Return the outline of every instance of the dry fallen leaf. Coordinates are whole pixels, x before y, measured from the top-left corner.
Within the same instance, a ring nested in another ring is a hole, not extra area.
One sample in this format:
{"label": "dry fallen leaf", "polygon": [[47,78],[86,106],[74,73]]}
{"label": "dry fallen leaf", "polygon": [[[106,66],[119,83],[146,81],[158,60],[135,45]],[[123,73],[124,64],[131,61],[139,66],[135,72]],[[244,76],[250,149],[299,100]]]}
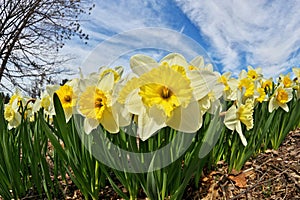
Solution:
{"label": "dry fallen leaf", "polygon": [[233,175],[229,175],[228,177],[229,179],[235,182],[235,186],[242,188],[245,188],[247,183],[245,174],[243,173],[240,174],[236,176]]}

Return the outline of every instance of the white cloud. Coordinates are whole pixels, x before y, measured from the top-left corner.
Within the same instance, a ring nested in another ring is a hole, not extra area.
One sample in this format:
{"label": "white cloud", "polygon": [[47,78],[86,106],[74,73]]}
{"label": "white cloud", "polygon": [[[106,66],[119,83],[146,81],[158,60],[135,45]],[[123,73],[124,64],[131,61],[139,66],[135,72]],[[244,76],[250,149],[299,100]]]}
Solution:
{"label": "white cloud", "polygon": [[[295,53],[299,51],[300,43],[300,1],[284,1],[278,0],[274,1],[258,0],[247,1],[233,0],[227,0],[221,1],[213,0],[207,1],[177,0],[176,2],[183,11],[201,31],[209,41],[211,45],[210,53],[213,57],[219,59],[224,66],[224,71],[238,71],[244,65],[251,64],[255,66],[261,66],[264,70],[265,75],[277,75],[287,69],[286,67],[292,67],[300,61],[299,54]],[[298,58],[290,58],[293,54],[298,56]]]}

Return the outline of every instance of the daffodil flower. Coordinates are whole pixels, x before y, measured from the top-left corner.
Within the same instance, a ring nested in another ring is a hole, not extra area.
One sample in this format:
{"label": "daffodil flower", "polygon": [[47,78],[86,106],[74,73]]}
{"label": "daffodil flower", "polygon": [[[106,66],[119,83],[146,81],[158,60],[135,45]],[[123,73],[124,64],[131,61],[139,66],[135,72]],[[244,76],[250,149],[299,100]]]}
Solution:
{"label": "daffodil flower", "polygon": [[293,97],[292,90],[294,89],[290,88],[284,88],[283,86],[279,86],[275,91],[270,100],[269,103],[268,109],[270,113],[279,108],[280,107],[287,112],[289,112],[289,108],[287,104]]}
{"label": "daffodil flower", "polygon": [[75,109],[77,99],[77,95],[74,90],[73,87],[67,84],[64,85],[59,87],[59,88],[56,92],[56,93],[58,96],[62,105],[66,117],[66,121],[68,122],[72,116],[73,112],[74,107]]}
{"label": "daffodil flower", "polygon": [[[162,64],[167,63],[172,66],[173,69],[175,69],[185,75],[189,78],[191,82],[191,86],[193,89],[193,93],[194,99],[198,100],[199,107],[203,116],[208,110],[212,114],[221,106],[219,100],[222,95],[224,88],[223,84],[218,81],[220,78],[220,73],[213,71],[213,66],[209,63],[204,64],[204,59],[201,55],[196,57],[189,63],[187,63],[184,57],[180,54],[172,53],[163,58],[160,62]],[[202,124],[202,121],[198,123]],[[180,63],[181,65],[175,64]],[[202,120],[202,118],[199,119]]]}
{"label": "daffodil flower", "polygon": [[261,103],[264,101],[267,101],[268,99],[266,92],[265,94],[265,89],[261,87],[257,87],[256,90],[257,94],[258,92],[258,98],[257,96],[256,100]]}
{"label": "daffodil flower", "polygon": [[270,92],[273,90],[273,83],[274,85],[273,80],[274,79],[270,78],[268,79],[261,79],[260,83],[262,88]]}
{"label": "daffodil flower", "polygon": [[[84,131],[88,134],[100,124],[110,133],[115,133],[119,132],[119,126],[125,126],[130,123],[128,115],[124,114],[124,108],[117,103],[113,98],[113,93],[115,82],[119,80],[119,78],[113,70],[105,70],[102,75],[98,76],[98,81],[93,83],[90,85],[86,85],[80,96],[78,103],[78,110],[81,115],[85,117],[84,122]],[[125,115],[128,119],[123,119]]]}
{"label": "daffodil flower", "polygon": [[252,97],[254,95],[255,91],[255,84],[253,80],[247,77],[239,80],[239,83],[238,87],[241,92],[242,90],[243,95],[247,98]]}
{"label": "daffodil flower", "polygon": [[231,77],[231,73],[229,72],[227,72],[219,76],[218,82],[223,84],[224,86],[223,96],[225,100],[234,101],[237,99],[237,95],[236,95],[238,88],[239,83],[237,79]]}
{"label": "daffodil flower", "polygon": [[4,112],[4,117],[5,119],[8,123],[8,128],[9,130],[13,128],[15,128],[20,125],[21,121],[21,115],[18,110],[19,110],[19,100],[20,99],[16,98],[14,100],[9,102],[9,103],[5,105]]}
{"label": "daffodil flower", "polygon": [[278,83],[282,84],[284,88],[289,88],[293,87],[293,82],[290,77],[290,73],[286,74],[288,75],[280,75],[278,79]]}
{"label": "daffodil flower", "polygon": [[248,78],[254,81],[259,79],[262,78],[262,70],[263,69],[259,68],[254,69],[252,66],[248,66],[247,69],[248,69],[247,76]]}
{"label": "daffodil flower", "polygon": [[233,131],[237,131],[244,146],[246,146],[247,145],[247,141],[244,135],[243,135],[241,123],[245,124],[246,125],[246,129],[249,130],[253,128],[253,119],[254,105],[254,101],[251,99],[247,99],[245,103],[246,104],[235,105],[235,104],[230,107],[226,112],[224,122],[225,126],[229,129]]}
{"label": "daffodil flower", "polygon": [[[205,97],[209,91],[202,89],[204,93],[194,91],[196,90],[193,86],[200,89],[200,85],[204,85],[205,83],[198,72],[188,73],[187,70],[190,65],[186,61],[183,56],[176,54],[169,54],[158,63],[148,56],[138,55],[132,57],[130,62],[132,71],[139,77],[134,77],[127,82],[120,92],[118,101],[122,104],[125,104],[129,112],[138,116],[138,136],[143,140],[145,140],[152,136],[155,132],[166,126],[169,126],[177,130],[185,132],[195,132],[202,126],[202,117],[200,113],[197,99]],[[198,78],[199,81],[192,82]]]}
{"label": "daffodil flower", "polygon": [[294,87],[293,88],[295,89],[297,98],[299,101],[300,97],[300,68],[293,68],[292,70],[295,76],[294,80],[293,78],[294,83]]}
{"label": "daffodil flower", "polygon": [[[34,113],[38,112],[42,107],[44,110],[45,118],[51,120],[52,118],[55,114],[55,110],[52,99],[53,97],[46,90],[42,92],[41,93],[40,98],[37,98],[34,103],[32,107]],[[56,87],[56,90],[60,89],[58,88],[60,87]],[[49,86],[47,88],[49,91]],[[54,93],[55,89],[53,92]]]}

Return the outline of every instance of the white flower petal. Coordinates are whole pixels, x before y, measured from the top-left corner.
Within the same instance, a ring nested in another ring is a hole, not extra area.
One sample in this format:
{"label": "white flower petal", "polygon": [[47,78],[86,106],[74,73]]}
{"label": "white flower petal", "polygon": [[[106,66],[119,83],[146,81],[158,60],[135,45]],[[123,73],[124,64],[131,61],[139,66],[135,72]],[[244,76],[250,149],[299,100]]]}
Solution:
{"label": "white flower petal", "polygon": [[85,117],[84,124],[84,130],[86,134],[90,134],[91,131],[95,129],[96,129],[99,124],[99,123],[96,119],[86,118]]}
{"label": "white flower petal", "polygon": [[278,105],[275,97],[274,96],[272,97],[271,98],[269,102],[268,109],[270,113],[274,111],[272,110],[274,110],[278,109],[279,105]]}
{"label": "white flower petal", "polygon": [[160,63],[166,62],[170,65],[168,66],[177,65],[187,68],[189,65],[185,59],[181,54],[176,53],[172,53],[170,54],[169,54],[162,59],[161,59]]}
{"label": "white flower petal", "polygon": [[236,112],[237,114],[237,109],[235,105],[232,105],[226,112],[225,116],[224,123],[227,128],[231,130],[235,130],[238,122],[237,116]]}
{"label": "white flower petal", "polygon": [[[194,96],[197,100],[201,99],[207,95],[210,91],[214,89],[214,88],[217,83],[218,77],[212,72],[204,70],[199,71],[195,70],[192,70],[188,75],[191,80],[191,86],[193,89]],[[224,87],[221,83],[217,86],[222,88]]]}
{"label": "white flower petal", "polygon": [[118,122],[121,127],[127,126],[131,123],[132,113],[131,115],[125,107],[126,106],[117,102],[113,105],[113,107],[112,108],[114,113],[118,113],[116,115],[117,118],[118,116]]}
{"label": "white flower petal", "polygon": [[164,123],[158,123],[159,120],[155,120],[154,118],[150,118],[148,114],[146,113],[146,109],[144,109],[142,113],[138,116],[138,128],[137,133],[143,142],[144,141],[151,137],[153,135],[159,130],[166,126],[166,124]]}
{"label": "white flower petal", "polygon": [[130,66],[133,72],[139,76],[140,76],[146,72],[150,71],[153,68],[158,66],[159,64],[152,58],[148,56],[140,54],[139,54],[132,56],[130,59]]}
{"label": "white flower petal", "polygon": [[202,125],[202,116],[200,111],[198,102],[197,101],[193,101],[185,108],[179,107],[175,109],[174,108],[173,114],[169,120],[167,121],[167,125],[174,129],[187,133],[194,133],[198,130],[199,130]]}
{"label": "white flower petal", "polygon": [[101,90],[105,92],[112,90],[112,89],[114,85],[114,74],[110,72],[110,73],[105,74],[103,78],[102,76],[102,78],[97,85],[97,87]]}
{"label": "white flower petal", "polygon": [[289,108],[287,104],[281,104],[279,105],[284,111],[289,112]]}
{"label": "white flower petal", "polygon": [[242,123],[238,122],[236,128],[237,133],[238,133],[243,145],[246,146],[247,145],[247,141],[245,137],[242,132],[242,129],[241,124]]}
{"label": "white flower petal", "polygon": [[191,65],[195,67],[200,68],[204,67],[204,60],[203,56],[198,56],[194,58],[190,63]]}

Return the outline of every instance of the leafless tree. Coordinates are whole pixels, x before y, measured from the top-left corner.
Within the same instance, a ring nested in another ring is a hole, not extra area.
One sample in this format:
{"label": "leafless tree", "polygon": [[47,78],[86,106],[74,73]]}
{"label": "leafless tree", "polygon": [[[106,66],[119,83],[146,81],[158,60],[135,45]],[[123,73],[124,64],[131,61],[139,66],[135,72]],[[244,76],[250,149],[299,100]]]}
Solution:
{"label": "leafless tree", "polygon": [[65,71],[60,65],[68,59],[66,56],[59,56],[59,49],[63,47],[65,41],[71,39],[72,36],[79,36],[79,39],[88,40],[88,36],[82,30],[80,25],[82,16],[88,14],[93,7],[92,0],[0,0],[0,80],[1,90],[12,90],[11,85],[18,87],[27,92],[30,92],[30,83],[39,81],[42,84],[49,82],[52,77]]}

